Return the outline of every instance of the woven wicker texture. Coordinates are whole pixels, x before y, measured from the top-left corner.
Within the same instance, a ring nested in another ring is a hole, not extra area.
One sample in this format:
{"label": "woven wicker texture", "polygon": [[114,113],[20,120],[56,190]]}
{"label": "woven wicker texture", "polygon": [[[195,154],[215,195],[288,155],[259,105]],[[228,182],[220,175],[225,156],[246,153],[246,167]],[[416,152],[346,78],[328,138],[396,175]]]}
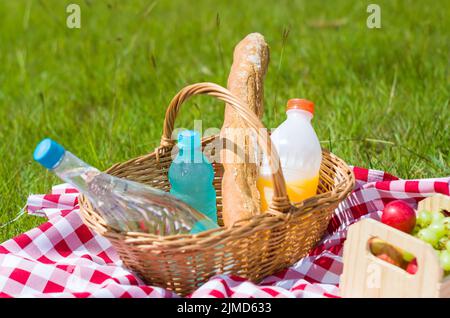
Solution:
{"label": "woven wicker texture", "polygon": [[[298,203],[291,205],[286,194],[286,189],[277,153],[259,119],[225,88],[211,83],[200,83],[185,87],[173,99],[167,109],[160,146],[153,153],[116,164],[107,170],[109,174],[147,184],[166,191],[170,189],[167,173],[172,160],[171,154],[175,143],[171,138],[175,120],[181,105],[191,96],[202,94],[213,96],[231,105],[257,133],[257,141],[263,152],[268,155],[273,174],[274,194],[269,211],[249,219],[237,221],[232,227],[212,230],[193,235],[178,235],[162,237],[150,234],[130,232],[118,232],[109,227],[84,196],[80,196],[80,210],[84,221],[90,228],[110,240],[122,259],[125,265],[134,270],[146,283],[170,289],[182,295],[189,294],[212,276],[219,273],[234,274],[258,282],[263,278],[293,264],[308,253],[311,248],[319,241],[327,227],[332,214],[337,206],[352,190],[354,183],[354,175],[346,163],[324,149],[317,195]],[[215,172],[214,185],[217,196],[217,212],[219,223],[222,226],[221,209],[221,180],[223,169],[220,163],[213,163]],[[219,142],[219,136],[213,136],[202,139],[203,147]]]}

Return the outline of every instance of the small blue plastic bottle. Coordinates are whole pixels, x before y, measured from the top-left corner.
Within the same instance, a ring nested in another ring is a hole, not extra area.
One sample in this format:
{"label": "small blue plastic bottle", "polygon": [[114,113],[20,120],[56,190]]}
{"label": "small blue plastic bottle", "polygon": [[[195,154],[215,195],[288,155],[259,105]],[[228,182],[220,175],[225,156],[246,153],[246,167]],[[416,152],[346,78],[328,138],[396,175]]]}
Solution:
{"label": "small blue plastic bottle", "polygon": [[217,223],[216,194],[215,190],[213,186],[214,172],[213,166],[204,155],[202,151],[200,137],[197,132],[189,130],[184,130],[178,134],[178,147],[179,151],[176,157],[173,161],[169,169],[168,176],[171,186],[170,193],[180,199],[208,217],[212,220]]}

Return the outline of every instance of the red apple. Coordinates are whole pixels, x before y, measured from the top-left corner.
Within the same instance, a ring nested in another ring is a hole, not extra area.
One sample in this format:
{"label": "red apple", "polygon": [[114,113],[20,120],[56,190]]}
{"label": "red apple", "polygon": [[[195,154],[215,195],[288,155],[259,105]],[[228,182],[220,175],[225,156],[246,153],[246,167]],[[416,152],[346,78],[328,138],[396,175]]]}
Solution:
{"label": "red apple", "polygon": [[381,221],[385,224],[407,233],[410,234],[413,230],[415,226],[416,222],[416,214],[414,210],[409,205],[404,202],[400,200],[396,200],[387,204],[384,208],[382,214]]}
{"label": "red apple", "polygon": [[410,262],[408,264],[406,270],[407,272],[414,275],[417,271],[418,267],[416,258],[415,258]]}

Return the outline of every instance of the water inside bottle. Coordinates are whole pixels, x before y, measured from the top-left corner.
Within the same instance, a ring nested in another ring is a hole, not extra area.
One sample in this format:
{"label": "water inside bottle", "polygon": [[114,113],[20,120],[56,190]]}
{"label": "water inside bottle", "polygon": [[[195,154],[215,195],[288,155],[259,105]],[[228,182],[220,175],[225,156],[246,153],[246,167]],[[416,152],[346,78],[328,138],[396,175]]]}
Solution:
{"label": "water inside bottle", "polygon": [[53,140],[46,138],[37,145],[33,155],[35,160],[66,182],[74,186],[87,197],[93,206],[102,216],[110,227],[120,231],[143,232],[158,235],[193,234],[201,231],[219,227],[214,222],[185,203],[168,193],[150,186],[114,176],[104,173],[82,161]]}

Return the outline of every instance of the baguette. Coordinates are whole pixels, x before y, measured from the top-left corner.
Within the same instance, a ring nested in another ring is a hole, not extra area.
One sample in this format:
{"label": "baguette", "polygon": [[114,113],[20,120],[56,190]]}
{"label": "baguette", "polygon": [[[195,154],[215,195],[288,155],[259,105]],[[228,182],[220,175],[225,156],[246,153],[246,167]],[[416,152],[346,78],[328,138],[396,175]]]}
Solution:
{"label": "baguette", "polygon": [[[221,159],[224,169],[224,173],[222,181],[222,202],[223,208],[222,215],[225,226],[230,226],[238,220],[250,217],[259,214],[260,208],[259,193],[256,186],[258,172],[255,157],[255,146],[250,136],[248,127],[241,117],[228,105],[226,105],[224,122],[221,132],[221,137],[228,146],[221,150]],[[261,119],[263,112],[263,84],[269,61],[269,48],[262,35],[258,33],[253,33],[248,35],[235,47],[232,65],[228,80],[228,89],[237,97],[246,103],[249,108]],[[230,149],[229,144],[235,146]]]}

